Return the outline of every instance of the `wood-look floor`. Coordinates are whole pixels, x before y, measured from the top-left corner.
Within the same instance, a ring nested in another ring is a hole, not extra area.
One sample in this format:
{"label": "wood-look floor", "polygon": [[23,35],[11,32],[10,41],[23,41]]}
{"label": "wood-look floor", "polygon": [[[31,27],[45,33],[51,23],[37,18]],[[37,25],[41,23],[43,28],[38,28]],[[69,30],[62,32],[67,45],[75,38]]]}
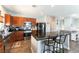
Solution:
{"label": "wood-look floor", "polygon": [[11,45],[9,44],[6,45],[5,50],[6,53],[31,53],[31,48],[30,50],[31,45],[30,47],[31,44],[30,40],[31,42],[30,38],[25,38],[24,40],[15,42]]}
{"label": "wood-look floor", "polygon": [[68,53],[79,53],[79,41],[70,41],[70,51],[69,49]]}
{"label": "wood-look floor", "polygon": [[[31,53],[31,42],[30,38],[25,38],[24,40],[20,41],[14,42],[12,46],[11,46],[8,44],[6,45],[5,50],[6,53]],[[70,41],[70,50],[68,51],[69,50],[65,50],[65,53],[79,53],[79,42],[74,41]],[[17,44],[18,46],[16,46]],[[17,43],[18,42],[20,43]],[[19,45],[20,45],[21,46],[19,46]]]}

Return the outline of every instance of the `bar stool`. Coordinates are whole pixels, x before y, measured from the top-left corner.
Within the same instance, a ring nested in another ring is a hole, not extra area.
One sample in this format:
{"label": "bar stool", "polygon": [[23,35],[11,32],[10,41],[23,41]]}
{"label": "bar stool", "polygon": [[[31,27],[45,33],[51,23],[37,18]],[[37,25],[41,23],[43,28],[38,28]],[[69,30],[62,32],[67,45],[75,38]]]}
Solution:
{"label": "bar stool", "polygon": [[76,42],[79,42],[79,33],[77,33],[76,36]]}
{"label": "bar stool", "polygon": [[[54,53],[54,49],[55,41],[53,39],[56,37],[50,37],[50,36],[47,38],[46,39],[44,42],[44,48],[43,52],[44,54],[47,50],[48,53]],[[46,47],[47,45],[47,49]]]}
{"label": "bar stool", "polygon": [[58,35],[55,41],[56,47],[56,52],[59,53],[64,53],[64,45],[63,45],[65,42],[66,38],[68,34],[63,35],[65,34],[61,35]]}

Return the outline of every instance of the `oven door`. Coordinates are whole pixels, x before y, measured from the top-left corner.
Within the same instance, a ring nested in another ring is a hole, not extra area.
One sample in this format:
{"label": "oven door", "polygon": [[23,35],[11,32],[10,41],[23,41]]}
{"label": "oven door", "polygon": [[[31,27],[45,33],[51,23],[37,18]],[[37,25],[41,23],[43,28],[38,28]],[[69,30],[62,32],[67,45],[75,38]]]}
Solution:
{"label": "oven door", "polygon": [[32,32],[33,31],[24,31],[24,37],[26,37],[31,36]]}

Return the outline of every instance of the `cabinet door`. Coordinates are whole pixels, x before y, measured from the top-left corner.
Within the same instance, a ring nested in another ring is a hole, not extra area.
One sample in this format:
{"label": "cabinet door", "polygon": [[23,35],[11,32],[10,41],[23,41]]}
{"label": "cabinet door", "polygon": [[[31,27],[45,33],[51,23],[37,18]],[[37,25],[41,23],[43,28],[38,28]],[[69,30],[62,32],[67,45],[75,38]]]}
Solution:
{"label": "cabinet door", "polygon": [[36,19],[34,17],[32,20],[33,25],[36,25]]}
{"label": "cabinet door", "polygon": [[15,16],[13,16],[13,24],[14,26],[18,26],[19,24],[19,18]]}
{"label": "cabinet door", "polygon": [[36,19],[35,18],[31,18],[19,17],[13,16],[13,25],[18,26],[23,26],[24,22],[32,22],[32,25],[35,25],[36,23]]}
{"label": "cabinet door", "polygon": [[21,25],[22,27],[25,21],[25,18],[23,17],[19,17],[13,16],[13,25],[21,27]]}
{"label": "cabinet door", "polygon": [[0,17],[0,21],[2,24],[3,20],[3,17],[1,15]]}
{"label": "cabinet door", "polygon": [[34,18],[28,18],[28,21],[33,23],[31,24],[34,25],[36,24],[36,19]]}
{"label": "cabinet door", "polygon": [[9,39],[9,43],[19,41],[24,40],[23,31],[17,31],[11,34]]}
{"label": "cabinet door", "polygon": [[25,22],[25,18],[23,17],[19,17],[19,26],[23,26],[24,22]]}
{"label": "cabinet door", "polygon": [[32,35],[31,38],[31,49],[33,53],[37,53],[38,45],[36,40]]}
{"label": "cabinet door", "polygon": [[29,19],[30,18],[25,18],[25,22],[30,22]]}
{"label": "cabinet door", "polygon": [[3,52],[4,52],[4,47],[3,40],[0,36],[0,53]]}
{"label": "cabinet door", "polygon": [[17,31],[16,33],[15,31],[15,36],[17,41],[19,41],[24,40],[23,31]]}
{"label": "cabinet door", "polygon": [[9,37],[8,43],[11,43],[15,41],[15,37],[13,36],[16,34],[12,33]]}
{"label": "cabinet door", "polygon": [[11,25],[11,15],[7,14],[5,14],[5,25]]}

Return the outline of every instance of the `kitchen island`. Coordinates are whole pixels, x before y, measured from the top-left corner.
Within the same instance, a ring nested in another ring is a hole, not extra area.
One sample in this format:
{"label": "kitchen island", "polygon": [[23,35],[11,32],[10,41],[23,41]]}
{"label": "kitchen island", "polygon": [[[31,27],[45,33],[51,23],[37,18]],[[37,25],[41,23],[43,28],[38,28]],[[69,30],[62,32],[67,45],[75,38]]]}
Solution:
{"label": "kitchen island", "polygon": [[4,51],[4,46],[3,41],[1,35],[0,38],[0,53],[3,53]]}
{"label": "kitchen island", "polygon": [[[44,40],[47,39],[48,36],[54,36],[52,37],[57,36],[57,32],[47,32],[46,35],[42,35],[41,33],[41,35],[37,34],[32,34],[31,39],[31,49],[33,53],[43,53],[44,45]],[[60,31],[63,33],[67,33],[68,35],[64,44],[64,47],[69,50],[70,48],[69,42],[70,40],[70,32],[64,31]],[[43,32],[43,34],[44,34],[44,33]]]}

